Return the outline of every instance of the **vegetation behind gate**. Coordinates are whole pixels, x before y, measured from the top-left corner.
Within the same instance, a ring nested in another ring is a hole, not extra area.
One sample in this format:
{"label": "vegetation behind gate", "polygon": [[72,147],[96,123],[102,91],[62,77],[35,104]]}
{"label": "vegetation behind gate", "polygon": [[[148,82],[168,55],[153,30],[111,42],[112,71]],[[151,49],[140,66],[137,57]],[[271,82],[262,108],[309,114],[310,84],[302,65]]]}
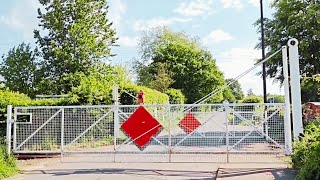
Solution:
{"label": "vegetation behind gate", "polygon": [[299,171],[298,179],[303,180],[319,180],[320,178],[320,120],[319,120],[312,122],[305,127],[304,137],[294,143],[293,149],[294,151],[292,156],[292,160],[294,167],[298,169]]}

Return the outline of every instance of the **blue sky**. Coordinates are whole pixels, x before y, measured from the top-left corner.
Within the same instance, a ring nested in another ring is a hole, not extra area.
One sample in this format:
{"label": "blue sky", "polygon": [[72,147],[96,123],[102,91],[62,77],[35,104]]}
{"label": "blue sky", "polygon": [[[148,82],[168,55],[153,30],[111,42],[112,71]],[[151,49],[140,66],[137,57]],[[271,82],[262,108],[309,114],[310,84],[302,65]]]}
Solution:
{"label": "blue sky", "polygon": [[[183,31],[192,36],[198,37],[202,42],[204,47],[211,51],[219,67],[224,73],[226,78],[234,77],[252,66],[255,59],[261,57],[261,51],[254,49],[260,35],[256,32],[256,28],[252,24],[260,17],[259,0],[162,0],[109,0],[109,17],[114,23],[119,40],[120,47],[113,48],[113,52],[118,55],[112,59],[112,64],[122,64],[129,68],[133,58],[139,58],[137,43],[140,36],[143,31],[153,27],[166,25],[177,31]],[[37,26],[37,8],[40,7],[38,0],[9,0],[2,2],[0,9],[0,55],[4,54],[12,47],[23,41],[26,42],[34,43],[33,34],[33,29],[40,29]],[[261,68],[256,71],[251,73],[240,80],[240,82],[245,93],[251,88],[257,94],[262,94],[262,79],[254,74]],[[272,80],[268,80],[268,92],[277,94],[282,93],[278,84],[272,84]],[[270,6],[270,0],[264,0],[264,11],[266,17],[270,17],[272,13]]]}

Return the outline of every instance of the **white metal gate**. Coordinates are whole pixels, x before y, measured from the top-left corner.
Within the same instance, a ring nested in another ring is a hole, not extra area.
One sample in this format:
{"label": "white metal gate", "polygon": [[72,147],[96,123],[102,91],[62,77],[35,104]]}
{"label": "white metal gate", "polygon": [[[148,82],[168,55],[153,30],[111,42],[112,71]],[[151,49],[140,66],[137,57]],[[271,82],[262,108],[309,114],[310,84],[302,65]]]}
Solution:
{"label": "white metal gate", "polygon": [[143,107],[134,105],[128,106],[124,105],[116,106],[76,106],[54,107],[14,107],[13,138],[13,153],[60,153],[65,161],[75,161],[134,162],[230,162],[253,161],[267,162],[269,155],[285,155],[285,147],[284,104],[229,104],[198,104],[188,111],[184,111],[191,105],[144,105],[145,110],[152,115],[159,124],[159,132],[152,134],[146,144],[141,147],[136,143],[157,126],[151,126],[145,131],[137,131],[146,122],[136,121],[132,127],[140,136],[134,138],[121,127],[137,109]]}
{"label": "white metal gate", "polygon": [[[292,39],[288,42],[289,52],[286,46],[282,48],[235,78],[236,81],[278,53],[282,51],[283,63],[285,98],[285,104],[231,104],[227,103],[219,104],[205,104],[204,102],[228,86],[228,84],[222,88],[212,92],[191,105],[146,105],[142,106],[134,105],[125,105],[95,106],[68,106],[46,107],[15,107],[13,120],[11,119],[12,111],[11,105],[8,108],[7,142],[11,142],[11,128],[13,124],[13,153],[60,153],[63,160],[68,161],[104,161],[121,162],[125,161],[142,162],[229,162],[254,161],[267,162],[270,155],[282,155],[291,153],[291,135],[290,100],[288,70],[288,53],[290,62],[291,82],[291,97],[293,112],[293,134],[295,139],[302,131],[301,106],[299,74],[298,40]],[[8,151],[11,151],[11,143],[8,143]]]}

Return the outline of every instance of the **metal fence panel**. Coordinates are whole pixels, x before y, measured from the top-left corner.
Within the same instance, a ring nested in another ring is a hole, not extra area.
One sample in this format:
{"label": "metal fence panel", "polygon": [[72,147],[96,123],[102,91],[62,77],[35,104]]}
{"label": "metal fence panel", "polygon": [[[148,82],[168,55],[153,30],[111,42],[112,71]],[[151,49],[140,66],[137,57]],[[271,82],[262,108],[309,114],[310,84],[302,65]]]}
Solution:
{"label": "metal fence panel", "polygon": [[[80,160],[84,161],[143,162],[237,162],[254,160],[261,161],[264,156],[267,160],[269,155],[284,155],[285,140],[284,113],[284,104],[226,104],[206,104],[188,105],[184,104],[174,105],[146,105],[142,106],[134,105],[90,106],[33,107],[15,107],[14,112],[14,135],[13,152],[18,153],[61,153],[62,157],[71,161]],[[262,158],[251,158],[257,155]]]}

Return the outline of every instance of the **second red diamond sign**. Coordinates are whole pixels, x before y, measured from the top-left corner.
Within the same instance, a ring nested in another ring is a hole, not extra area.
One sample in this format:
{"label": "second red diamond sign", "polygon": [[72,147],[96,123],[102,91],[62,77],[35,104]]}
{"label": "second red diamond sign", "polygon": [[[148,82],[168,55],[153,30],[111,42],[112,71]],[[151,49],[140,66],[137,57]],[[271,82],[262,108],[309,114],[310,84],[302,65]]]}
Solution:
{"label": "second red diamond sign", "polygon": [[201,124],[191,113],[186,114],[185,116],[179,123],[180,128],[182,129],[188,134],[192,133],[192,132],[198,128]]}

